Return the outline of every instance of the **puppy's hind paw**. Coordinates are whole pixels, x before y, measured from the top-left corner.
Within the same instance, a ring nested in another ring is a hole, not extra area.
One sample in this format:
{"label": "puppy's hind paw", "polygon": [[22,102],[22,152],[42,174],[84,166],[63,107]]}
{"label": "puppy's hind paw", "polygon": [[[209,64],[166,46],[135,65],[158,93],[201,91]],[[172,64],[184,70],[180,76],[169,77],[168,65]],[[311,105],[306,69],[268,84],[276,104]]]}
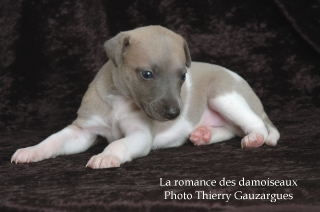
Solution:
{"label": "puppy's hind paw", "polygon": [[92,156],[86,165],[86,167],[93,168],[91,169],[96,169],[111,168],[120,167],[121,162],[119,158],[115,156],[109,155],[105,155],[101,153],[101,154],[96,155]]}
{"label": "puppy's hind paw", "polygon": [[189,138],[192,143],[197,146],[202,145],[204,145],[209,144],[211,137],[211,131],[210,127],[205,126],[201,126],[197,128],[191,133],[191,134]]}
{"label": "puppy's hind paw", "polygon": [[264,139],[263,135],[256,133],[251,133],[247,135],[242,139],[241,143],[241,147],[244,149],[251,148],[256,148],[262,146],[264,143]]}

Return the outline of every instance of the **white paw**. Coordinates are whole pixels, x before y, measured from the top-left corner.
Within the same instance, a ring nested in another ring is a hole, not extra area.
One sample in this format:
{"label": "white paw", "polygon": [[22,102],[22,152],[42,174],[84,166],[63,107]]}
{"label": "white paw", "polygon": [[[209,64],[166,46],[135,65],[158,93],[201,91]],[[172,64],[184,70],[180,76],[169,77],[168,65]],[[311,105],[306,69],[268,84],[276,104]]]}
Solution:
{"label": "white paw", "polygon": [[262,146],[264,143],[264,139],[263,135],[256,133],[251,133],[247,135],[242,139],[241,143],[241,147],[244,149],[249,148],[256,148]]}
{"label": "white paw", "polygon": [[199,126],[201,127],[197,127],[191,134],[189,138],[192,143],[196,146],[205,145],[209,144],[212,136],[211,134],[211,130],[209,126]]}
{"label": "white paw", "polygon": [[115,156],[102,154],[98,154],[91,157],[86,166],[87,167],[89,167],[93,169],[98,169],[109,168],[120,167],[120,165],[121,163],[119,158]]}
{"label": "white paw", "polygon": [[32,147],[22,148],[17,150],[13,155],[11,159],[11,162],[18,163],[27,163],[40,161],[44,159],[45,159],[42,152],[40,151],[39,150],[37,147],[31,146]]}
{"label": "white paw", "polygon": [[280,137],[280,134],[278,130],[274,128],[271,128],[270,132],[265,142],[267,145],[272,146],[276,146]]}
{"label": "white paw", "polygon": [[273,146],[277,146],[277,142],[278,144],[277,140],[275,140],[269,139],[271,140],[266,140],[265,143],[270,146],[275,147]]}

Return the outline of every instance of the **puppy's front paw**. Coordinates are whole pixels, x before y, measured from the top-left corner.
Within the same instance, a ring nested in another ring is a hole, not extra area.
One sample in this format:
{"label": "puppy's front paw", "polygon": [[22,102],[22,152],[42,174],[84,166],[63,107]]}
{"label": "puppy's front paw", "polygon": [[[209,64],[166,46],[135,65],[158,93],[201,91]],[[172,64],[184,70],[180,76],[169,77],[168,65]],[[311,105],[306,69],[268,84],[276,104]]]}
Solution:
{"label": "puppy's front paw", "polygon": [[204,145],[209,144],[210,140],[212,135],[211,136],[211,131],[210,127],[206,126],[201,126],[197,128],[191,133],[191,134],[189,138],[192,143],[197,146],[202,145]]}
{"label": "puppy's front paw", "polygon": [[256,133],[251,133],[247,135],[242,139],[241,143],[241,147],[244,149],[249,148],[256,148],[262,146],[264,143],[264,139],[263,135]]}
{"label": "puppy's front paw", "polygon": [[120,167],[121,162],[119,158],[115,156],[109,155],[99,154],[91,157],[86,166],[87,167],[89,167],[93,169],[98,169],[109,168]]}
{"label": "puppy's front paw", "polygon": [[40,161],[44,159],[42,152],[36,147],[34,146],[30,146],[32,147],[22,148],[17,150],[13,155],[11,159],[11,162],[18,163],[27,163]]}

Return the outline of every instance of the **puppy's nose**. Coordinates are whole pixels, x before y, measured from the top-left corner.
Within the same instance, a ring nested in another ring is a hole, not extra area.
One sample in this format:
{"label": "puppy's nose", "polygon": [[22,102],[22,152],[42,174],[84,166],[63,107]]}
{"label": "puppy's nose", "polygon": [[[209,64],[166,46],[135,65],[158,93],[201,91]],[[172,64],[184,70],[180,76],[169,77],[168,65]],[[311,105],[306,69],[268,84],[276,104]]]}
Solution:
{"label": "puppy's nose", "polygon": [[174,119],[179,116],[180,112],[180,109],[177,107],[170,107],[166,110],[165,117],[170,120],[173,119]]}

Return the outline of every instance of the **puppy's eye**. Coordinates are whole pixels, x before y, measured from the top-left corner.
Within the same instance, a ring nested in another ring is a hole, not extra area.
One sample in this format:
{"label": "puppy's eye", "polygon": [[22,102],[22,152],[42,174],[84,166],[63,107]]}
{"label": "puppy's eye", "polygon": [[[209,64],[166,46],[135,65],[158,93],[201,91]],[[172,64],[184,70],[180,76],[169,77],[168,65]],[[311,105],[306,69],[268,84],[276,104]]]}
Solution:
{"label": "puppy's eye", "polygon": [[181,76],[181,80],[184,81],[186,80],[186,73],[183,73]]}
{"label": "puppy's eye", "polygon": [[154,76],[152,71],[141,71],[140,74],[142,78],[146,80],[150,80],[153,79]]}

